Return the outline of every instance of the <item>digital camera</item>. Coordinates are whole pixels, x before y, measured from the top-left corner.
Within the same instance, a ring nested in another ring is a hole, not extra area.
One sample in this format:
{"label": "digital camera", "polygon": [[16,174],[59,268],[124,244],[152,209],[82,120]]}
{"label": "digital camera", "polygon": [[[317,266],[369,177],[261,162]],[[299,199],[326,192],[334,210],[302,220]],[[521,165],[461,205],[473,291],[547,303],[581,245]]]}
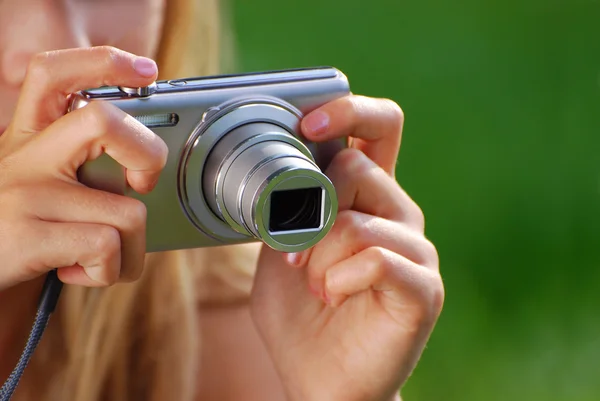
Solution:
{"label": "digital camera", "polygon": [[301,136],[299,126],[304,115],[326,103],[349,94],[349,85],[346,76],[335,68],[321,67],[268,72],[159,81],[147,87],[103,87],[81,91],[71,97],[69,112],[96,101],[109,102],[134,117],[163,139],[169,147],[168,161],[153,192],[142,196],[128,187],[124,169],[107,155],[85,164],[79,169],[79,180],[87,186],[133,197],[142,201],[147,206],[147,251],[151,252],[242,243],[261,240],[272,248],[283,252],[297,252],[313,246],[329,232],[337,214],[338,201],[334,187],[324,172],[333,156],[347,145],[344,139],[312,144]]}

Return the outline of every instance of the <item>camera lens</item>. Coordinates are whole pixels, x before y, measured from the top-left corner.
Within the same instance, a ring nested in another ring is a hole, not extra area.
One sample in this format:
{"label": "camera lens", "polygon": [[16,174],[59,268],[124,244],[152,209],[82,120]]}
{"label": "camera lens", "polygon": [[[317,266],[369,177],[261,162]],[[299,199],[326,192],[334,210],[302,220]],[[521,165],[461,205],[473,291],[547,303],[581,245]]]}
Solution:
{"label": "camera lens", "polygon": [[323,189],[318,188],[295,189],[283,191],[276,191],[271,194],[270,216],[269,223],[269,231],[273,233],[319,228],[321,223],[321,202]]}
{"label": "camera lens", "polygon": [[337,199],[333,185],[314,162],[308,149],[288,131],[274,124],[260,122],[246,124],[235,129],[223,136],[211,151],[206,161],[203,185],[206,200],[215,214],[219,216],[237,231],[259,238],[274,249],[290,252],[306,249],[315,244],[329,231],[337,212]]}

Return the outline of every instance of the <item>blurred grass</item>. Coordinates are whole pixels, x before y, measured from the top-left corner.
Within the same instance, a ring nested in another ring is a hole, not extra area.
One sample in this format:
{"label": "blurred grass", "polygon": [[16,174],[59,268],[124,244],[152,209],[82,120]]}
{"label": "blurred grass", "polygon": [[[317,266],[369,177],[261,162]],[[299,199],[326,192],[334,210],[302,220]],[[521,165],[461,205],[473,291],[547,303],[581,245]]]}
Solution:
{"label": "blurred grass", "polygon": [[392,0],[362,1],[306,0],[300,3],[270,0],[234,1],[232,9],[241,69],[251,71],[318,65],[334,65],[348,74],[354,93],[395,99],[407,113],[402,150],[398,166],[398,180],[427,213],[428,234],[440,251],[447,296],[444,312],[421,362],[403,393],[406,400],[470,401],[541,400],[597,401],[600,397],[600,316],[600,206],[600,4],[597,0],[495,1]]}

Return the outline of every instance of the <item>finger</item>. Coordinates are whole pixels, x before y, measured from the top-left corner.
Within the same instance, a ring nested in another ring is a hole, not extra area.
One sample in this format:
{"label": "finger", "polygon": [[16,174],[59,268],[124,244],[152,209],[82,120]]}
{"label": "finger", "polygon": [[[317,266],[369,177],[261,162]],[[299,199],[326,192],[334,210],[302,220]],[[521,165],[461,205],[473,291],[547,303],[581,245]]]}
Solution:
{"label": "finger", "polygon": [[149,85],[156,79],[158,72],[156,64],[152,60],[134,55],[108,46],[90,48],[61,50],[40,54],[34,57],[29,65],[14,116],[12,132],[30,133],[42,130],[66,113],[69,95],[80,90],[107,85],[140,87]]}
{"label": "finger", "polygon": [[146,193],[152,189],[166,163],[168,155],[168,147],[161,138],[125,112],[106,102],[93,102],[87,106],[77,110],[56,121],[44,131],[44,135],[39,135],[29,143],[27,152],[22,152],[38,162],[31,168],[40,174],[49,171],[58,171],[72,179],[76,179],[76,172],[84,162],[96,159],[104,152],[127,169],[127,180],[130,186],[139,193]]}
{"label": "finger", "polygon": [[50,185],[40,185],[37,189],[36,196],[23,203],[21,207],[23,211],[41,220],[58,222],[87,223],[110,226],[118,230],[120,236],[121,262],[119,281],[134,281],[140,277],[143,269],[146,250],[146,226],[147,210],[143,202],[133,198],[114,194],[107,192],[88,188],[82,185],[66,183],[54,183]]}
{"label": "finger", "polygon": [[402,110],[397,104],[389,100],[352,95],[335,100],[308,114],[303,120],[301,126],[302,132],[309,140],[317,142],[348,136],[353,137],[352,146],[362,151],[392,177],[395,173],[395,167],[400,147],[404,117]]}
{"label": "finger", "polygon": [[345,211],[340,213],[330,233],[318,244],[313,249],[306,266],[311,291],[317,294],[323,295],[324,281],[327,270],[332,266],[369,248],[376,247],[381,247],[398,254],[415,264],[434,270],[438,270],[438,259],[437,252],[433,244],[413,230],[408,229],[404,224],[353,211]]}
{"label": "finger", "polygon": [[333,160],[326,173],[335,185],[340,211],[351,209],[383,218],[405,223],[410,227],[422,233],[424,229],[424,218],[423,213],[417,205],[396,182],[393,178],[388,175],[362,152],[354,149],[343,149]]}
{"label": "finger", "polygon": [[304,266],[309,259],[314,247],[302,251],[291,253],[284,253],[283,256],[286,263],[293,267],[300,267]]}
{"label": "finger", "polygon": [[[370,290],[381,292],[385,296],[401,301],[401,307],[420,308],[419,313],[406,313],[405,316],[428,316],[435,320],[441,309],[444,295],[443,286],[438,273],[422,268],[400,255],[389,250],[377,247],[373,247],[365,250],[352,257],[333,266],[327,271],[326,280],[326,291],[329,302],[332,306],[339,306],[349,297],[362,292]],[[402,302],[410,299],[413,302]]]}
{"label": "finger", "polygon": [[[347,210],[353,210],[405,223],[420,233],[424,232],[424,214],[416,204],[397,183],[394,179],[390,177],[361,151],[354,149],[345,149],[336,156],[330,165],[326,173],[335,185],[339,203],[338,209],[342,211]],[[284,256],[286,262],[291,266],[300,267],[309,259],[313,248],[302,252],[286,254]]]}
{"label": "finger", "polygon": [[101,287],[105,285],[95,281],[88,275],[83,267],[79,265],[72,265],[74,266],[62,267],[57,269],[57,273],[59,280],[66,284],[77,285],[87,287]]}
{"label": "finger", "polygon": [[[30,280],[55,268],[59,269],[59,277],[72,278],[70,283],[91,286],[106,286],[114,283],[118,280],[121,261],[120,249],[121,243],[119,233],[115,228],[103,225],[80,223],[54,223],[39,221],[30,221],[26,224],[20,225],[13,225],[11,232],[15,237],[11,243],[10,249],[3,250],[3,255],[7,255],[10,262],[3,271],[8,272],[8,279],[14,282],[21,282]],[[63,275],[60,271],[62,267],[77,266],[86,276],[70,274]]]}

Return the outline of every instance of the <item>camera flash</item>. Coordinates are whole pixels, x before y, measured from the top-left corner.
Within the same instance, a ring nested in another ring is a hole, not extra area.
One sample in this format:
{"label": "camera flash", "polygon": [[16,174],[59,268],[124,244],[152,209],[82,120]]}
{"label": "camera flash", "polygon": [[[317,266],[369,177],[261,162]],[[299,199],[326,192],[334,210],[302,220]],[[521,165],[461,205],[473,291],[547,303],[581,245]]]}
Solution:
{"label": "camera flash", "polygon": [[164,114],[148,115],[136,116],[135,118],[148,128],[168,127],[172,127],[178,124],[179,119],[178,115],[174,113]]}

